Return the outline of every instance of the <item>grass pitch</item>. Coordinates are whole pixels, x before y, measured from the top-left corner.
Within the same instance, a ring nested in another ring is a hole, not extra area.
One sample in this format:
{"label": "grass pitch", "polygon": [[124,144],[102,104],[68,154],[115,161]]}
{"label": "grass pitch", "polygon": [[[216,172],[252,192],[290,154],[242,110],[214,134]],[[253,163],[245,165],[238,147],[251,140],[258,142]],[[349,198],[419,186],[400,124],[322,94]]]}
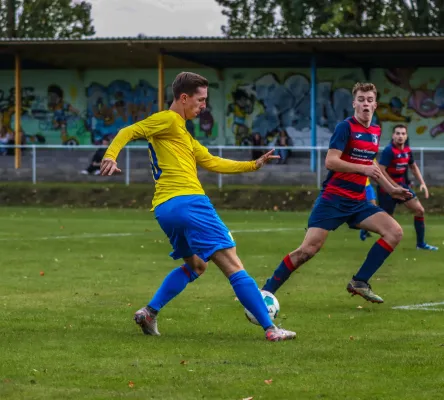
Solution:
{"label": "grass pitch", "polygon": [[[132,320],[133,313],[147,302],[166,274],[177,264],[167,256],[171,247],[150,212],[135,210],[96,210],[5,208],[0,210],[1,279],[0,286],[0,399],[158,399],[166,400],[225,399],[229,400],[258,399],[416,400],[442,397],[444,390],[444,303],[412,309],[397,309],[392,307],[444,302],[444,272],[442,251],[432,253],[416,251],[412,216],[399,216],[405,232],[404,240],[372,280],[373,289],[385,299],[384,305],[370,304],[345,292],[346,285],[363,260],[375,238],[360,242],[357,232],[344,227],[331,234],[324,249],[312,260],[295,273],[277,294],[281,307],[280,324],[298,332],[297,340],[281,343],[266,343],[262,330],[248,322],[228,282],[212,263],[206,273],[169,304],[159,315],[160,337],[145,337]],[[284,256],[302,241],[307,216],[303,213],[243,212],[219,212],[238,243],[238,252],[246,268],[261,286]],[[426,217],[427,241],[443,248],[444,227],[442,216]]]}

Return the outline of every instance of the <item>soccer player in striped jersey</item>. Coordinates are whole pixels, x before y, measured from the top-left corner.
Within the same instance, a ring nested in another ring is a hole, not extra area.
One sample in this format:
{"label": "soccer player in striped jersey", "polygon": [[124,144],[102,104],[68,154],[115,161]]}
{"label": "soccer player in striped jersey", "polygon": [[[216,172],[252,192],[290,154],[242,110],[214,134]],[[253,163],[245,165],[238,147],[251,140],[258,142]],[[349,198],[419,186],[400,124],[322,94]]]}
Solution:
{"label": "soccer player in striped jersey", "polygon": [[116,163],[119,152],[130,140],[143,139],[148,140],[148,149],[155,186],[152,210],[160,226],[169,239],[173,250],[170,255],[174,260],[183,259],[184,263],[169,273],[149,303],[135,313],[134,319],[146,335],[158,335],[157,316],[160,310],[206,270],[210,259],[218,266],[228,279],[240,303],[252,313],[265,331],[265,338],[270,341],[281,341],[295,338],[296,333],[275,326],[269,316],[268,310],[256,283],[246,271],[236,253],[236,245],[230,231],[221,220],[203,189],[197,174],[197,165],[213,172],[233,174],[258,170],[268,161],[275,158],[272,150],[254,161],[241,162],[216,157],[190,135],[186,128],[186,120],[194,119],[206,108],[208,81],[204,77],[190,72],[183,72],[178,75],[172,85],[174,100],[169,110],[156,113],[144,120],[120,130],[108,149],[102,161],[101,175],[111,175],[115,172],[121,172]]}
{"label": "soccer player in striped jersey", "polygon": [[406,125],[399,124],[393,127],[392,141],[382,152],[379,162],[380,167],[385,177],[395,185],[398,185],[407,189],[412,193],[413,198],[406,201],[394,198],[380,186],[377,187],[379,206],[389,214],[393,215],[397,204],[404,204],[414,215],[414,224],[417,240],[417,249],[436,251],[438,248],[430,245],[425,242],[425,233],[424,208],[416,195],[409,187],[406,181],[406,176],[409,167],[420,185],[420,191],[424,191],[425,199],[429,197],[428,190],[421,173],[413,157],[412,151],[407,143],[408,137]]}
{"label": "soccer player in striped jersey", "polygon": [[399,224],[379,207],[367,201],[365,191],[367,176],[376,181],[393,197],[404,200],[411,197],[409,190],[392,184],[385,178],[375,160],[378,150],[381,132],[380,127],[371,123],[373,114],[377,106],[376,99],[376,87],[370,83],[357,83],[352,90],[353,100],[354,116],[347,119],[337,125],[331,139],[325,162],[329,172],[310,215],[306,235],[301,245],[286,256],[262,289],[275,293],[296,269],[313,257],[322,247],[329,233],[345,223],[351,228],[363,229],[372,232],[377,233],[381,236],[371,248],[363,264],[347,285],[347,291],[355,295],[359,295],[368,301],[382,303],[383,299],[372,291],[369,280],[381,266],[401,240],[403,232]]}

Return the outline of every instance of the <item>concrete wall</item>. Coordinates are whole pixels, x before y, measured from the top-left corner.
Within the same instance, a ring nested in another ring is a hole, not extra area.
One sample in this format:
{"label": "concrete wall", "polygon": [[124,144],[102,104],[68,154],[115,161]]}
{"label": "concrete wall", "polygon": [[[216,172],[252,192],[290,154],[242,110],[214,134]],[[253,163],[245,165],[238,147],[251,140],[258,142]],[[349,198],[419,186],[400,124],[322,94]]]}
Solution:
{"label": "concrete wall", "polygon": [[[93,150],[88,150],[76,148],[67,148],[56,150],[38,149],[36,153],[36,174],[38,182],[125,182],[125,175],[107,178],[98,176],[89,176],[81,175],[80,171],[88,166],[93,154]],[[282,165],[271,164],[256,172],[236,175],[224,175],[222,181],[226,184],[302,185],[315,186],[317,181],[316,173],[311,172],[309,151],[293,153],[288,160],[288,164]],[[17,170],[14,167],[14,156],[0,156],[0,181],[17,181],[32,182],[32,157],[31,150],[26,150],[23,155],[21,168]],[[134,183],[142,183],[153,184],[152,173],[147,152],[146,150],[132,149],[130,153],[130,181]],[[424,152],[424,174],[427,184],[444,186],[444,158],[441,153],[433,152]],[[239,160],[251,160],[251,151],[230,150],[223,153],[223,157]],[[218,174],[199,169],[199,177],[204,184],[218,184]],[[126,173],[126,150],[119,155],[119,165]],[[324,166],[325,152],[321,156],[321,179],[325,179],[327,171]],[[419,152],[414,154],[419,163]]]}

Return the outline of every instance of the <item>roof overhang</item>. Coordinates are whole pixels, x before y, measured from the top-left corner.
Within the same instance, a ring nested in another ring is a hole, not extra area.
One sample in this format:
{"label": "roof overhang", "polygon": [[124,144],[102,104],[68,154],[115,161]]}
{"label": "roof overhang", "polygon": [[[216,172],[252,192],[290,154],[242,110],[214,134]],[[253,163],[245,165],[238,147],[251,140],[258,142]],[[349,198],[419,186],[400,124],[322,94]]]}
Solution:
{"label": "roof overhang", "polygon": [[37,39],[0,39],[0,69],[14,69],[14,55],[18,53],[21,57],[23,68],[96,69],[118,69],[151,68],[157,67],[158,54],[163,53],[165,68],[195,68],[205,66],[217,69],[234,68],[308,67],[313,54],[316,54],[318,67],[365,67],[365,68],[411,66],[444,66],[444,36],[364,36],[318,37],[251,38],[221,38],[217,37],[201,38],[102,38],[71,40]]}

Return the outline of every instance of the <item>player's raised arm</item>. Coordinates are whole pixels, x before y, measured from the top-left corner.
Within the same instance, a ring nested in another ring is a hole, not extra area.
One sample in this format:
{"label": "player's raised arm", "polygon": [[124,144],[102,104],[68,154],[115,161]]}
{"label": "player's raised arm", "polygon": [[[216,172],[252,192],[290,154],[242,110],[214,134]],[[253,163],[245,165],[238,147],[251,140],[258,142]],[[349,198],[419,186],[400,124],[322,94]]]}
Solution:
{"label": "player's raised arm", "polygon": [[102,175],[111,175],[115,172],[119,173],[122,171],[117,166],[117,158],[120,152],[128,142],[140,139],[145,139],[163,132],[169,129],[173,121],[169,115],[165,113],[157,113],[145,119],[122,129],[118,133],[111,143],[106,152],[102,161],[100,171]]}
{"label": "player's raised arm", "polygon": [[271,159],[280,158],[278,156],[273,155],[274,149],[265,154],[257,160],[249,161],[237,161],[226,159],[211,155],[206,147],[202,146],[197,140],[193,140],[193,147],[197,165],[201,166],[201,167],[213,172],[229,174],[234,174],[254,171],[260,168]]}

